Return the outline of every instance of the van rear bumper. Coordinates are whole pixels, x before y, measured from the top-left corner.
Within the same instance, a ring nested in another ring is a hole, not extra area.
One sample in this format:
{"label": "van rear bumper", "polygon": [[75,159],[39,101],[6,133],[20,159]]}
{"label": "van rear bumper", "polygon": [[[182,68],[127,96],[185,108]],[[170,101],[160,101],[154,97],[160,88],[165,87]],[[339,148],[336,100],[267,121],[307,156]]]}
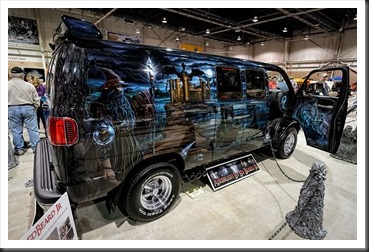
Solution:
{"label": "van rear bumper", "polygon": [[37,201],[42,205],[51,205],[55,203],[63,194],[57,187],[57,177],[52,160],[52,148],[47,138],[42,138],[38,143],[35,150],[34,157],[34,170],[33,174],[34,194]]}

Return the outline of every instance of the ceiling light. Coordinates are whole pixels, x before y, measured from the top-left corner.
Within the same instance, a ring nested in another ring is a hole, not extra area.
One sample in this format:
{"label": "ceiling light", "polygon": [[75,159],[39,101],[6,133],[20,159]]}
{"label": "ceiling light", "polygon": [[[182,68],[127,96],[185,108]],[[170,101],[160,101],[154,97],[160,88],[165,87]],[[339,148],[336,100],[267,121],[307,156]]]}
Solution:
{"label": "ceiling light", "polygon": [[186,28],[182,27],[179,27],[179,31],[183,32],[187,29]]}
{"label": "ceiling light", "polygon": [[136,29],[136,33],[139,34],[140,32],[140,31],[137,27]]}
{"label": "ceiling light", "polygon": [[154,27],[150,24],[148,24],[148,28],[151,29]]}
{"label": "ceiling light", "polygon": [[261,42],[261,46],[264,46],[265,45],[264,42]]}
{"label": "ceiling light", "polygon": [[353,19],[353,20],[357,20],[357,13],[354,18]]}
{"label": "ceiling light", "polygon": [[161,21],[163,23],[167,23],[167,21],[165,17],[163,17]]}
{"label": "ceiling light", "polygon": [[180,40],[178,36],[176,36],[175,40],[178,41]]}
{"label": "ceiling light", "polygon": [[309,38],[309,36],[307,34],[304,38],[304,40],[308,40]]}
{"label": "ceiling light", "polygon": [[343,27],[342,26],[337,30],[340,32],[344,31],[343,30]]}
{"label": "ceiling light", "polygon": [[241,39],[240,35],[239,37],[238,35],[237,40],[240,41]]}
{"label": "ceiling light", "polygon": [[283,30],[284,34],[285,33],[287,32],[287,28],[286,26]]}
{"label": "ceiling light", "polygon": [[206,40],[205,46],[209,46],[209,42],[207,41]]}
{"label": "ceiling light", "polygon": [[209,34],[210,32],[210,30],[208,29],[206,29],[206,34]]}
{"label": "ceiling light", "polygon": [[258,22],[258,20],[257,16],[254,16],[254,17],[252,21],[254,22]]}

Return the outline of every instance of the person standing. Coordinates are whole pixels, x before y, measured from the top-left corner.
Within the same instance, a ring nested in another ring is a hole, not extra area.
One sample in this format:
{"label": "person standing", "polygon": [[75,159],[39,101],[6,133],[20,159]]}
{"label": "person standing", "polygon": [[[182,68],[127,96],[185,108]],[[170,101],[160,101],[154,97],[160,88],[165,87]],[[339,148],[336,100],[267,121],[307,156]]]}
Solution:
{"label": "person standing", "polygon": [[323,74],[320,80],[323,84],[322,94],[325,96],[329,96],[330,88],[326,81],[328,80],[328,76],[327,74]]}
{"label": "person standing", "polygon": [[35,75],[29,74],[27,74],[27,78],[26,76],[27,81],[35,86],[37,92],[39,97],[40,97],[40,105],[37,109],[37,119],[38,129],[40,129],[40,119],[42,123],[46,134],[46,122],[43,109],[43,103],[42,98],[45,94],[46,90],[45,84],[44,86],[40,81],[39,77]]}
{"label": "person standing", "polygon": [[293,76],[289,76],[291,77],[289,78],[295,93],[296,93],[298,89],[298,85]]}
{"label": "person standing", "polygon": [[14,152],[15,155],[23,155],[25,152],[23,134],[23,125],[25,125],[27,129],[32,150],[34,151],[37,143],[40,139],[38,130],[36,109],[40,106],[40,98],[37,93],[36,88],[30,83],[24,81],[24,71],[19,67],[13,67],[11,70],[11,78],[8,82],[8,118],[10,130],[13,138]]}

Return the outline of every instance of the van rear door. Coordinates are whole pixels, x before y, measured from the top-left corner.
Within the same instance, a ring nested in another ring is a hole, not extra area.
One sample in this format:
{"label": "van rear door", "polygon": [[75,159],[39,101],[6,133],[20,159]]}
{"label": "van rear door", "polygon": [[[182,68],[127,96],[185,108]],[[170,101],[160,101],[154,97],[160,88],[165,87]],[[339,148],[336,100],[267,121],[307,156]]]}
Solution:
{"label": "van rear door", "polygon": [[[340,141],[345,124],[348,104],[349,88],[349,67],[326,67],[310,72],[292,100],[291,107],[291,116],[298,121],[304,132],[306,139],[308,145],[331,153],[335,153],[339,147]],[[327,83],[331,78],[341,76],[342,81],[336,81],[332,86]],[[321,78],[327,74],[329,78]]]}

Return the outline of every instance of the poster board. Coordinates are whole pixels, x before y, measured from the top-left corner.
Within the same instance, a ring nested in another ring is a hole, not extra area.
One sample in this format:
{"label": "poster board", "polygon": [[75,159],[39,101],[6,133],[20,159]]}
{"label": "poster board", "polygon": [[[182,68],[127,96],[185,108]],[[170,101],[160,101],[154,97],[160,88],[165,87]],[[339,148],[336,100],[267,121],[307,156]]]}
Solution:
{"label": "poster board", "polygon": [[35,223],[21,239],[24,240],[78,240],[76,229],[73,216],[70,205],[67,193],[64,193],[56,203]]}
{"label": "poster board", "polygon": [[36,20],[18,17],[8,15],[8,42],[11,43],[17,43],[30,44],[39,45],[39,38]]}
{"label": "poster board", "polygon": [[210,182],[211,186],[214,191],[218,190],[236,182],[256,173],[260,171],[260,169],[257,163],[252,154],[250,154],[245,156],[215,165],[207,168],[207,176]]}

